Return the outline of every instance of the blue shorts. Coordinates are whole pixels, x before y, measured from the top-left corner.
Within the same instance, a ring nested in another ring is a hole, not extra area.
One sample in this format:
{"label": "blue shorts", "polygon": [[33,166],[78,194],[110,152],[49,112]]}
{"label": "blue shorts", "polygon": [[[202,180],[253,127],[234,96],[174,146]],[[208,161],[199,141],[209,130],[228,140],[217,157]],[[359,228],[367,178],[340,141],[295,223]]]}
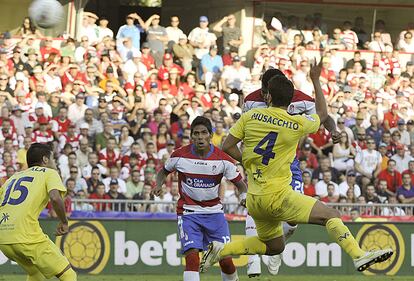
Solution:
{"label": "blue shorts", "polygon": [[190,249],[208,250],[207,249],[208,244],[213,241],[218,241],[224,243],[230,242],[230,234],[228,224],[223,213],[216,213],[212,214],[193,214],[178,216],[178,233],[181,243],[181,255]]}
{"label": "blue shorts", "polygon": [[291,185],[293,190],[302,194],[304,193],[303,190],[303,185],[302,172],[300,168],[300,164],[297,158],[295,157],[291,165],[292,179],[290,186]]}

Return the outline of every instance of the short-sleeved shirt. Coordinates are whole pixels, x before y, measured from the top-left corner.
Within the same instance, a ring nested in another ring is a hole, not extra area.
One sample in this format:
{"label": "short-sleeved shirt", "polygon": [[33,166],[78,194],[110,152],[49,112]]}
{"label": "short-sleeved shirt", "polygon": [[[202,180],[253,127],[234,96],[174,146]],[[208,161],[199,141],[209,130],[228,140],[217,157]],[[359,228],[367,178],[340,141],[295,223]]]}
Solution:
{"label": "short-sleeved shirt", "polygon": [[46,236],[43,232],[39,224],[38,219],[41,211],[47,206],[49,199],[49,192],[52,190],[59,190],[63,196],[67,191],[57,171],[46,167],[35,166],[21,172],[15,174],[5,182],[5,183],[0,189],[0,244],[29,243],[36,243],[44,240]]}
{"label": "short-sleeved shirt", "polygon": [[405,199],[413,198],[414,196],[414,188],[412,185],[411,188],[407,190],[407,189],[402,186],[398,188],[396,194],[397,192],[397,198],[401,195],[403,195]]}
{"label": "short-sleeved shirt", "polygon": [[262,195],[276,192],[275,188],[280,187],[290,188],[291,176],[290,166],[294,158],[299,139],[309,133],[315,132],[319,129],[320,121],[318,114],[306,115],[291,115],[285,110],[279,108],[271,107],[269,108],[263,108],[253,109],[246,113],[244,113],[234,126],[230,130],[230,134],[244,142],[244,149],[242,157],[244,166],[248,175],[249,185],[248,193]]}
{"label": "short-sleeved shirt", "polygon": [[179,215],[184,214],[202,214],[223,213],[223,208],[219,194],[219,188],[222,178],[224,177],[236,184],[242,178],[236,166],[233,159],[217,147],[210,145],[210,150],[206,157],[201,158],[196,154],[194,145],[190,144],[182,147],[174,151],[171,156],[166,162],[164,166],[165,171],[170,172],[178,171],[178,185],[180,196],[177,206],[177,212]]}
{"label": "short-sleeved shirt", "polygon": [[239,40],[241,36],[241,31],[239,27],[235,27],[231,28],[227,26],[225,26],[222,28],[223,40],[223,48],[231,46],[229,44],[229,42],[232,40]]}
{"label": "short-sleeved shirt", "polygon": [[154,38],[156,37],[154,36],[167,36],[167,33],[165,28],[161,26],[157,26],[156,28],[152,26],[150,26],[147,31],[148,41],[150,48],[153,52],[163,52],[164,50],[164,45],[162,41]]}

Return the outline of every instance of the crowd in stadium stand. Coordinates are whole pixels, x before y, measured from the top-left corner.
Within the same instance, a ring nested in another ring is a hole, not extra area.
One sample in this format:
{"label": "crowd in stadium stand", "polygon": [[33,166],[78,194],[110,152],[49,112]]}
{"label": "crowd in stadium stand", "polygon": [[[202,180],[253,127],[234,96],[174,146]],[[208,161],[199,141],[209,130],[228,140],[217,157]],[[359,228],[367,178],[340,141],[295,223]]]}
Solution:
{"label": "crowd in stadium stand", "polygon": [[[66,205],[68,214],[74,209],[72,198],[111,199],[138,199],[171,202],[179,197],[177,175],[171,175],[162,198],[151,196],[157,172],[174,149],[190,143],[190,124],[195,117],[202,115],[210,119],[215,127],[211,142],[219,148],[229,129],[242,114],[243,98],[249,93],[261,87],[260,74],[270,67],[280,68],[294,83],[296,88],[311,96],[313,87],[309,77],[312,60],[305,55],[306,50],[323,49],[323,70],[320,78],[330,112],[342,135],[340,143],[333,144],[329,135],[323,127],[299,144],[298,153],[304,181],[304,193],[326,202],[355,203],[414,203],[414,67],[412,59],[402,66],[399,60],[399,51],[414,52],[414,25],[409,25],[395,40],[386,30],[384,21],[378,20],[373,35],[363,29],[361,17],[353,24],[347,21],[340,27],[326,27],[319,13],[305,18],[302,26],[296,16],[289,17],[284,31],[272,29],[269,23],[256,24],[254,62],[248,67],[244,57],[239,56],[239,46],[244,42],[235,15],[228,15],[210,29],[208,17],[202,15],[188,36],[179,27],[179,16],[172,16],[168,28],[160,26],[160,15],[154,15],[145,21],[136,13],[129,14],[117,32],[108,28],[108,20],[86,11],[83,17],[80,40],[64,39],[60,48],[52,47],[52,38],[43,37],[27,17],[17,34],[3,33],[0,48],[0,175],[3,182],[14,173],[27,167],[25,155],[32,142],[53,144],[58,169],[67,188]],[[373,61],[365,61],[356,50],[352,59],[346,61],[337,54],[337,50],[351,50],[368,49],[376,52]],[[75,209],[105,211],[125,211],[125,205],[94,203],[80,205]],[[141,204],[128,211],[158,212],[174,212],[173,206],[160,204]],[[238,193],[231,183],[223,182],[223,202],[238,202]],[[404,211],[389,208],[387,215],[404,215]],[[35,38],[42,38],[40,48],[34,47]],[[243,212],[236,206],[229,212]]]}

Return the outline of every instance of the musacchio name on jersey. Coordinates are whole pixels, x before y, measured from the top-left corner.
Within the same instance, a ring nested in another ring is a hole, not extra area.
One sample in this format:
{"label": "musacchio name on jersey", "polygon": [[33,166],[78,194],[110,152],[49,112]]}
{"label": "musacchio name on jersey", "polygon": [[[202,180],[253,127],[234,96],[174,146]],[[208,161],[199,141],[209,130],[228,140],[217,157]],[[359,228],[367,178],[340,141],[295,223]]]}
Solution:
{"label": "musacchio name on jersey", "polygon": [[242,179],[241,175],[234,163],[234,160],[221,150],[213,145],[210,146],[210,150],[206,158],[201,158],[194,152],[194,146],[191,144],[175,150],[165,164],[164,168],[168,173],[178,171],[178,183],[180,196],[177,206],[177,214],[212,213],[223,213],[223,207],[219,195],[219,187],[223,176],[235,184]]}

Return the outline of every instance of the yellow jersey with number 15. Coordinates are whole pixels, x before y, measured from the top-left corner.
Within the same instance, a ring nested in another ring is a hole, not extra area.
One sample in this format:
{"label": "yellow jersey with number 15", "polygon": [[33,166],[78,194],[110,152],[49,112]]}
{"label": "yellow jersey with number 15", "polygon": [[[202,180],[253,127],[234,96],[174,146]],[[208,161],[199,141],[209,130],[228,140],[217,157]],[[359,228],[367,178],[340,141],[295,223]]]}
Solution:
{"label": "yellow jersey with number 15", "polygon": [[0,244],[31,243],[35,243],[43,241],[46,237],[41,228],[38,219],[41,211],[46,207],[49,200],[49,192],[54,189],[59,190],[63,196],[67,192],[57,171],[53,169],[39,166],[34,166],[16,174],[9,178],[0,189]]}
{"label": "yellow jersey with number 15", "polygon": [[230,130],[230,134],[239,139],[243,140],[244,148],[242,155],[242,163],[248,176],[248,193],[259,195],[270,194],[276,192],[281,188],[287,188],[291,189],[290,184],[292,175],[290,169],[291,163],[294,158],[299,139],[309,133],[314,133],[319,129],[320,123],[318,114],[306,115],[289,115],[285,110],[274,107],[253,109],[243,114],[233,127]]}

